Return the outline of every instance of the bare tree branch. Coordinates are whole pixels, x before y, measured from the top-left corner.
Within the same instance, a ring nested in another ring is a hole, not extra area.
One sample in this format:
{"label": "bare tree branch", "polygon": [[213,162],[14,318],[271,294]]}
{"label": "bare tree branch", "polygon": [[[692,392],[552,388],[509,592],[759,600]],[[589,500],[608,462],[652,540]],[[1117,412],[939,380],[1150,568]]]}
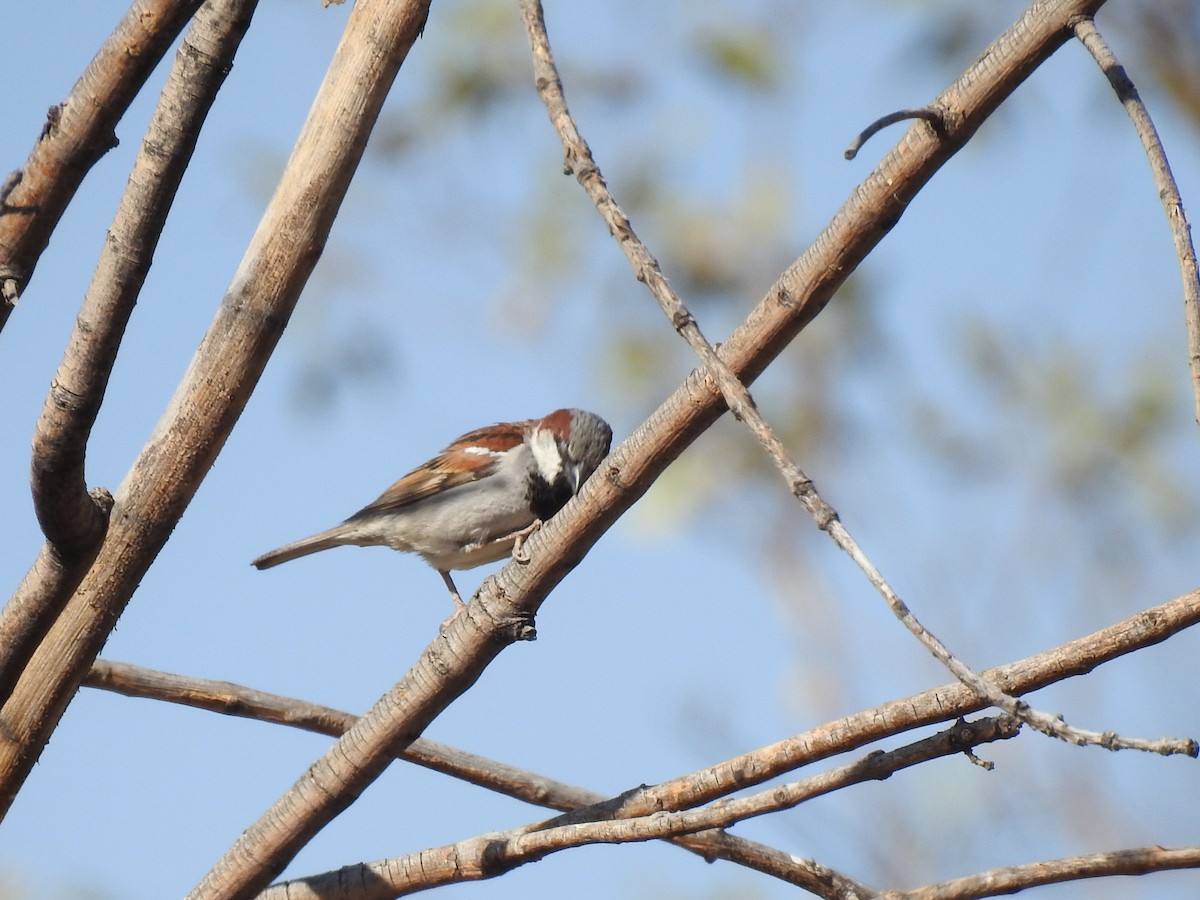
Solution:
{"label": "bare tree branch", "polygon": [[[602,174],[567,107],[563,88],[551,51],[540,0],[520,0],[533,54],[536,84],[563,145],[567,171],[577,177],[628,258],[639,281],[645,283],[673,325],[701,359],[736,419],[747,425],[784,478],[790,490],[823,530],[853,559],[899,620],[956,676],[994,706],[1020,718],[1042,733],[1079,745],[1094,743],[1111,750],[1136,749],[1165,754],[1200,755],[1200,744],[1190,738],[1153,741],[1079,729],[1067,725],[1061,718],[1033,709],[980,678],[919,621],[878,570],[793,458],[760,412],[748,390],[703,335],[694,316],[669,285],[656,259],[638,236],[608,188]],[[917,118],[936,116],[935,133],[943,132],[940,114],[932,113]],[[912,111],[905,111],[904,117],[913,117]]]}
{"label": "bare tree branch", "polygon": [[907,891],[890,891],[879,895],[879,900],[967,900],[1011,894],[1036,886],[1104,877],[1139,875],[1185,868],[1200,868],[1200,847],[1167,848],[1156,846],[1072,857],[998,869]]}
{"label": "bare tree branch", "polygon": [[182,44],[135,161],[132,172],[35,431],[31,469],[34,507],[47,541],[35,563],[0,615],[0,705],[5,701],[36,648],[90,567],[104,536],[113,501],[107,489],[89,493],[85,477],[86,448],[127,325],[153,257],[161,231],[205,119],[228,73],[257,1],[207,5],[197,14],[196,24]]}
{"label": "bare tree branch", "polygon": [[[728,827],[748,818],[794,807],[810,799],[864,781],[885,779],[906,768],[962,751],[978,744],[1015,737],[1021,725],[1014,717],[1004,717],[957,724],[950,729],[893,751],[877,751],[858,761],[795,783],[778,786],[745,798],[723,800],[704,807],[683,812],[661,810],[636,818],[586,822],[548,827],[531,826],[483,835],[450,845],[392,859],[349,866],[336,871],[277,884],[261,894],[259,900],[385,900],[445,884],[491,878],[561,850],[597,843],[629,843],[681,836],[702,830]],[[876,892],[859,887],[839,896],[846,899],[873,897]]]}
{"label": "bare tree branch", "polygon": [[[308,702],[263,692],[225,681],[212,681],[156,671],[125,663],[97,659],[83,684],[129,696],[159,700],[230,715],[283,725],[337,737],[344,733],[358,718],[352,714]],[[396,757],[531,804],[565,811],[604,802],[606,796],[420,737]],[[710,861],[722,859],[752,868],[806,889],[820,897],[843,897],[862,886],[829,868],[719,831],[706,831],[673,838],[672,842]]]}
{"label": "bare tree branch", "polygon": [[[692,774],[630,792],[596,807],[575,811],[544,823],[546,827],[577,822],[651,815],[654,811],[687,809],[761,783],[817,761],[916,728],[971,714],[987,706],[969,687],[959,682],[881,705],[728,760]],[[1200,589],[1142,612],[1108,628],[1028,658],[983,672],[982,676],[1012,696],[1020,696],[1066,678],[1089,673],[1100,664],[1157,643],[1200,622]]]}
{"label": "bare tree branch", "polygon": [[0,806],[7,808],[142,577],[172,531],[227,438],[276,343],[321,250],[394,75],[423,25],[426,6],[416,5],[400,29],[374,31],[365,39],[371,49],[351,59],[343,52],[336,57],[279,186],[208,331],[160,423],[117,491],[110,525],[95,562],[35,654],[0,715]]}
{"label": "bare tree branch", "polygon": [[1149,160],[1156,185],[1171,229],[1180,266],[1184,293],[1185,326],[1188,339],[1189,363],[1194,399],[1194,417],[1200,425],[1200,283],[1195,249],[1182,199],[1154,124],[1133,83],[1090,17],[1082,17],[1074,23],[1074,33],[1104,72],[1135,127]]}
{"label": "bare tree branch", "polygon": [[[673,781],[596,804],[576,815],[547,821],[544,826],[622,816],[627,810],[644,817],[662,809],[678,809],[711,801],[836,754],[860,748],[874,741],[975,712],[983,705],[963,684],[953,683],[850,716]],[[1088,674],[1102,664],[1146,648],[1200,622],[1200,590],[1142,612],[1102,630],[1044,652],[982,674],[1015,696],[1073,677]],[[101,660],[95,664],[87,684],[135,696],[150,697],[335,735],[355,720],[352,715],[305,702],[283,698],[224,682],[213,682],[147,671],[138,667]],[[412,761],[531,802],[565,808],[597,795],[535,775],[523,784],[527,773],[420,739],[410,748]],[[708,832],[676,840],[708,858],[727,858],[799,885],[822,897],[845,897],[852,888],[869,897],[862,886],[815,863],[719,833]],[[697,786],[722,785],[721,791],[697,793]],[[729,855],[712,847],[729,841]]]}
{"label": "bare tree branch", "polygon": [[[707,370],[695,371],[654,414],[609,457],[576,498],[527,542],[530,560],[512,563],[484,583],[471,605],[424,652],[418,662],[363,717],[241,836],[191,897],[248,897],[263,887],[321,827],[349,805],[384,769],[393,754],[414,740],[441,711],[475,681],[509,641],[532,636],[532,618],[551,589],[580,561],[591,545],[645,491],[660,472],[724,411],[724,402]],[[787,270],[765,298],[723,346],[721,356],[740,380],[749,384],[828,301],[836,289],[897,220],[916,193],[1019,83],[1069,37],[1068,21],[1099,8],[1104,0],[1039,0],[937,101],[947,124],[945,137],[939,139],[925,123],[913,127],[857,190],[801,258]]]}
{"label": "bare tree branch", "polygon": [[13,306],[24,289],[61,216],[87,172],[117,142],[114,127],[150,74],[203,0],[136,0],[64,101],[50,110],[46,124],[22,170],[9,176],[0,198],[0,331],[4,327]]}
{"label": "bare tree branch", "polygon": [[[126,663],[99,659],[92,666],[84,682],[88,686],[132,697],[154,699],[227,715],[287,726],[338,738],[359,718],[351,713],[300,700],[253,689],[227,681],[216,681],[157,671]],[[420,737],[396,757],[534,805],[566,810],[602,801],[605,796]]]}

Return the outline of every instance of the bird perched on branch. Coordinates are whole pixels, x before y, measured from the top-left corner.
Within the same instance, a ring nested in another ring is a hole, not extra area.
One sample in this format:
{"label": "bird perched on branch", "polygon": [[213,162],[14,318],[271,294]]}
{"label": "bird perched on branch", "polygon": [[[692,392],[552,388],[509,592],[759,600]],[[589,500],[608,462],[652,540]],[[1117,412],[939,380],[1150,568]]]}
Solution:
{"label": "bird perched on branch", "polygon": [[367,546],[379,545],[420,555],[442,576],[455,604],[456,614],[465,606],[449,574],[451,570],[468,569],[520,553],[523,542],[539,525],[558,512],[579,490],[610,450],[612,428],[597,414],[578,409],[559,409],[539,419],[494,424],[462,435],[439,454],[392,484],[378,499],[333,528],[283,546],[252,561],[260,571],[305,555],[344,545]]}

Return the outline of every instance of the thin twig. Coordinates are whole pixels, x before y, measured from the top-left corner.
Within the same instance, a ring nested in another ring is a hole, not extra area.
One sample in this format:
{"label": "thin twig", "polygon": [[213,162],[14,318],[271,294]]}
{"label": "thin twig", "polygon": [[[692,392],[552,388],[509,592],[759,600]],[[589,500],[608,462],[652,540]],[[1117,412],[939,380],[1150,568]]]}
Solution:
{"label": "thin twig", "polygon": [[867,140],[882,129],[898,122],[910,119],[921,119],[930,123],[936,133],[942,133],[945,129],[944,119],[941,112],[928,107],[920,107],[900,110],[884,116],[874,121],[855,138],[844,152],[845,159],[852,160]]}
{"label": "thin twig", "polygon": [[580,182],[633,267],[637,279],[646,285],[675,328],[702,360],[707,376],[712,379],[734,416],[748,427],[784,477],[789,489],[835,544],[852,558],[904,626],[959,679],[990,704],[1021,719],[1040,732],[1076,744],[1097,744],[1111,750],[1136,749],[1166,754],[1200,755],[1200,745],[1190,739],[1151,741],[1068,727],[1062,719],[1037,710],[999,690],[964,664],[914,616],[842,524],[835,510],[821,497],[811,479],[797,465],[759,411],[745,384],[739,379],[703,335],[693,315],[669,285],[658,264],[612,196],[588,146],[567,107],[559,73],[553,59],[540,0],[520,0],[531,46],[537,87],[564,148],[565,170]]}
{"label": "thin twig", "polygon": [[[157,671],[123,662],[96,660],[83,684],[131,697],[152,699],[263,722],[273,723],[335,737],[343,735],[359,718],[351,713],[250,688],[227,681],[216,681]],[[420,737],[396,757],[537,806],[564,811],[595,805],[606,800],[606,796]],[[670,839],[676,844],[710,861],[722,859],[762,871],[823,897],[845,897],[847,888],[858,888],[857,883],[827,867],[730,835],[709,831]]]}
{"label": "thin twig", "polygon": [[1200,846],[1172,848],[1154,846],[1042,861],[1025,865],[1002,868],[905,891],[890,891],[879,895],[878,900],[967,900],[1011,894],[1037,886],[1104,877],[1140,875],[1171,870],[1200,868]]}
{"label": "thin twig", "polygon": [[1081,17],[1074,22],[1074,33],[1102,69],[1135,127],[1149,160],[1156,186],[1172,232],[1183,283],[1185,320],[1189,353],[1189,366],[1195,405],[1194,416],[1200,425],[1200,284],[1196,254],[1189,224],[1180,194],[1159,136],[1147,109],[1126,71],[1090,17]]}

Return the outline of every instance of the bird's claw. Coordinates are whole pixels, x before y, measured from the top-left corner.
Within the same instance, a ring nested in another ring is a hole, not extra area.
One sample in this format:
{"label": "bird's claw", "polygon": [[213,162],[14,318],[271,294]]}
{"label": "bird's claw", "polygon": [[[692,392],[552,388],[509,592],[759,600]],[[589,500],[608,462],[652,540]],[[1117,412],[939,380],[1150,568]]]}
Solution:
{"label": "bird's claw", "polygon": [[513,560],[522,565],[528,564],[531,558],[525,548],[526,540],[541,527],[542,523],[540,519],[536,519],[529,526],[516,533],[512,553]]}

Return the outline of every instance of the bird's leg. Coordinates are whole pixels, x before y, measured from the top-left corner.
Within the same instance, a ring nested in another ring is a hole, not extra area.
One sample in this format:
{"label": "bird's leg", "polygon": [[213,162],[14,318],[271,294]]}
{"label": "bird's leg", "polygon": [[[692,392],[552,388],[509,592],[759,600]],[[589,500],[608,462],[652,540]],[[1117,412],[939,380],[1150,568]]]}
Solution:
{"label": "bird's leg", "polygon": [[535,519],[529,526],[515,533],[515,537],[512,552],[512,558],[517,562],[522,565],[526,564],[530,561],[530,557],[525,551],[524,545],[526,540],[541,527],[542,523],[541,519]]}
{"label": "bird's leg", "polygon": [[465,609],[465,605],[448,571],[438,570],[450,593],[455,606],[455,611],[447,622],[451,621]]}

